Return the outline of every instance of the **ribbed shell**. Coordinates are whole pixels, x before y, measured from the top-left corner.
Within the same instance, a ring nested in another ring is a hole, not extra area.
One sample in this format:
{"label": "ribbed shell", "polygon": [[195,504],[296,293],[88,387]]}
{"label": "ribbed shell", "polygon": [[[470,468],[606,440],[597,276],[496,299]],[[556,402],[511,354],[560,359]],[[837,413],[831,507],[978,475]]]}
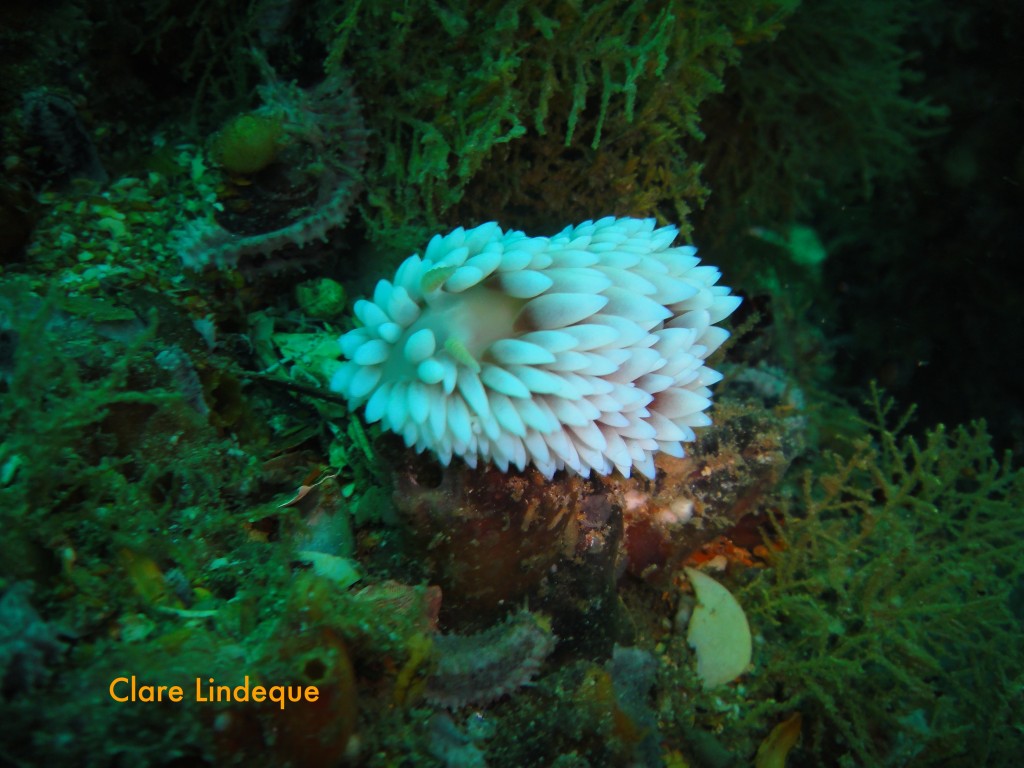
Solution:
{"label": "ribbed shell", "polygon": [[473,467],[479,459],[522,469],[531,463],[549,479],[561,467],[582,474],[638,471],[653,478],[655,452],[683,456],[682,443],[694,440],[693,428],[709,425],[710,385],[722,378],[703,361],[727,339],[728,331],[713,325],[733,312],[741,300],[716,283],[721,275],[715,267],[701,266],[692,246],[671,247],[678,233],[675,227],[654,228],[654,219],[606,218],[569,227],[554,237],[528,237],[520,231],[504,231],[494,222],[432,238],[423,256],[411,255],[398,269],[393,281],[380,280],[371,299],[357,301],[355,310],[360,326],[340,337],[343,362],[330,385],[355,408],[366,404],[365,417],[402,436],[408,446],[431,451],[446,465],[457,455]]}

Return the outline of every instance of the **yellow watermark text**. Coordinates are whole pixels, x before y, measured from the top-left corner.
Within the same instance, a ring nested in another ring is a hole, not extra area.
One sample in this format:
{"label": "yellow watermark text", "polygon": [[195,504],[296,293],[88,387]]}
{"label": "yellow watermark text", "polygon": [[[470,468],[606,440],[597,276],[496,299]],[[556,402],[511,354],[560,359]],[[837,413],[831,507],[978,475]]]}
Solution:
{"label": "yellow watermark text", "polygon": [[271,702],[283,710],[288,704],[311,703],[319,700],[319,689],[312,685],[277,685],[267,686],[251,684],[249,675],[244,676],[243,683],[235,686],[219,684],[212,678],[195,677],[194,688],[190,686],[187,694],[186,688],[178,685],[155,684],[140,682],[135,675],[118,677],[110,682],[109,693],[112,699],[120,703],[137,702],[147,703],[162,702],[180,703],[191,693],[193,701],[200,703],[256,703]]}

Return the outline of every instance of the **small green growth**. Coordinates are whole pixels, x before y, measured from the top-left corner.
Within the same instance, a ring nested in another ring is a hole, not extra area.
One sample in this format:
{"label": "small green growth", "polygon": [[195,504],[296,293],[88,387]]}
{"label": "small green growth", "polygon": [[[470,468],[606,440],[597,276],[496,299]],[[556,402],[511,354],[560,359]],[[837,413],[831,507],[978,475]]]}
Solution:
{"label": "small green growth", "polygon": [[296,302],[305,315],[313,318],[330,320],[342,315],[346,308],[347,297],[344,287],[338,281],[325,277],[319,277],[301,283],[295,287]]}
{"label": "small green growth", "polygon": [[479,362],[475,359],[470,351],[462,341],[453,337],[449,337],[445,342],[444,348],[458,364],[465,366],[477,374],[481,370]]}
{"label": "small green growth", "polygon": [[212,154],[215,160],[229,172],[240,174],[252,174],[264,169],[274,161],[277,155],[284,132],[282,116],[254,113],[238,115],[229,121],[214,138],[212,146]]}
{"label": "small green growth", "polygon": [[457,266],[441,266],[431,268],[424,273],[421,278],[421,291],[426,294],[438,289],[443,283],[457,271]]}

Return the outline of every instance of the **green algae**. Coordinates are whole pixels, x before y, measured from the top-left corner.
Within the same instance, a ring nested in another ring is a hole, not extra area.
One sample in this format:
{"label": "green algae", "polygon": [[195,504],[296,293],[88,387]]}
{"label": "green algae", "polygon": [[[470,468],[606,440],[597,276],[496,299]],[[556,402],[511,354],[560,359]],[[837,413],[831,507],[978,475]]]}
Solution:
{"label": "green algae", "polygon": [[[659,211],[686,227],[688,206],[700,202],[705,192],[696,179],[699,162],[684,155],[678,142],[685,136],[702,137],[697,110],[708,95],[721,90],[724,70],[739,60],[739,45],[748,38],[766,39],[776,32],[794,5],[788,2],[656,3],[497,2],[447,5],[410,0],[394,7],[366,3],[328,8],[321,31],[328,52],[327,71],[343,64],[352,70],[366,105],[365,113],[377,140],[372,152],[369,192],[364,211],[372,237],[415,245],[452,218],[451,211],[466,197],[463,224],[485,214],[474,208],[470,189],[488,190],[490,210],[531,207],[530,217],[512,224],[549,223],[553,211],[561,223],[577,215],[581,185],[592,186],[588,206],[623,214],[651,214]],[[618,175],[629,192],[625,200],[613,197],[607,182]],[[593,172],[597,157],[609,164],[608,172]]]}
{"label": "green algae", "polygon": [[799,709],[804,715],[804,753],[828,764],[947,766],[952,759],[996,765],[1013,761],[1018,735],[1007,724],[1020,707],[1024,659],[1017,639],[1024,616],[1011,600],[1024,579],[1024,564],[1019,555],[1024,533],[1024,472],[993,452],[983,422],[948,430],[940,425],[918,438],[903,435],[911,413],[899,417],[892,402],[873,390],[863,434],[851,438],[845,451],[823,456],[775,519],[771,563],[744,591],[740,598],[763,639],[746,695],[753,704],[745,718],[750,722]]}

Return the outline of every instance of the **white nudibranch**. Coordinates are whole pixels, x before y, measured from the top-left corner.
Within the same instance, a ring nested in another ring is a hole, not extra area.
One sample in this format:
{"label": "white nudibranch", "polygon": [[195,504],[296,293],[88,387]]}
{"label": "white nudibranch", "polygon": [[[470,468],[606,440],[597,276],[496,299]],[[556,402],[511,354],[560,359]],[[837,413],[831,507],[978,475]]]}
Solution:
{"label": "white nudibranch", "polygon": [[640,472],[653,479],[655,453],[683,456],[683,443],[695,440],[693,428],[709,425],[710,386],[723,377],[703,363],[730,335],[714,324],[731,314],[741,302],[727,287],[716,285],[721,273],[714,267],[700,265],[694,247],[672,245],[678,233],[676,227],[655,228],[655,220],[608,217],[569,227],[553,237],[529,237],[519,231],[504,231],[494,222],[432,238],[423,256],[411,255],[399,267],[392,281],[380,280],[371,299],[359,300],[354,308],[360,326],[340,337],[341,363],[329,385],[355,408],[365,405],[365,419],[400,435],[408,446],[433,452],[445,466],[458,456],[474,467],[482,458],[503,470],[532,464],[548,478],[563,467],[581,475]]}

